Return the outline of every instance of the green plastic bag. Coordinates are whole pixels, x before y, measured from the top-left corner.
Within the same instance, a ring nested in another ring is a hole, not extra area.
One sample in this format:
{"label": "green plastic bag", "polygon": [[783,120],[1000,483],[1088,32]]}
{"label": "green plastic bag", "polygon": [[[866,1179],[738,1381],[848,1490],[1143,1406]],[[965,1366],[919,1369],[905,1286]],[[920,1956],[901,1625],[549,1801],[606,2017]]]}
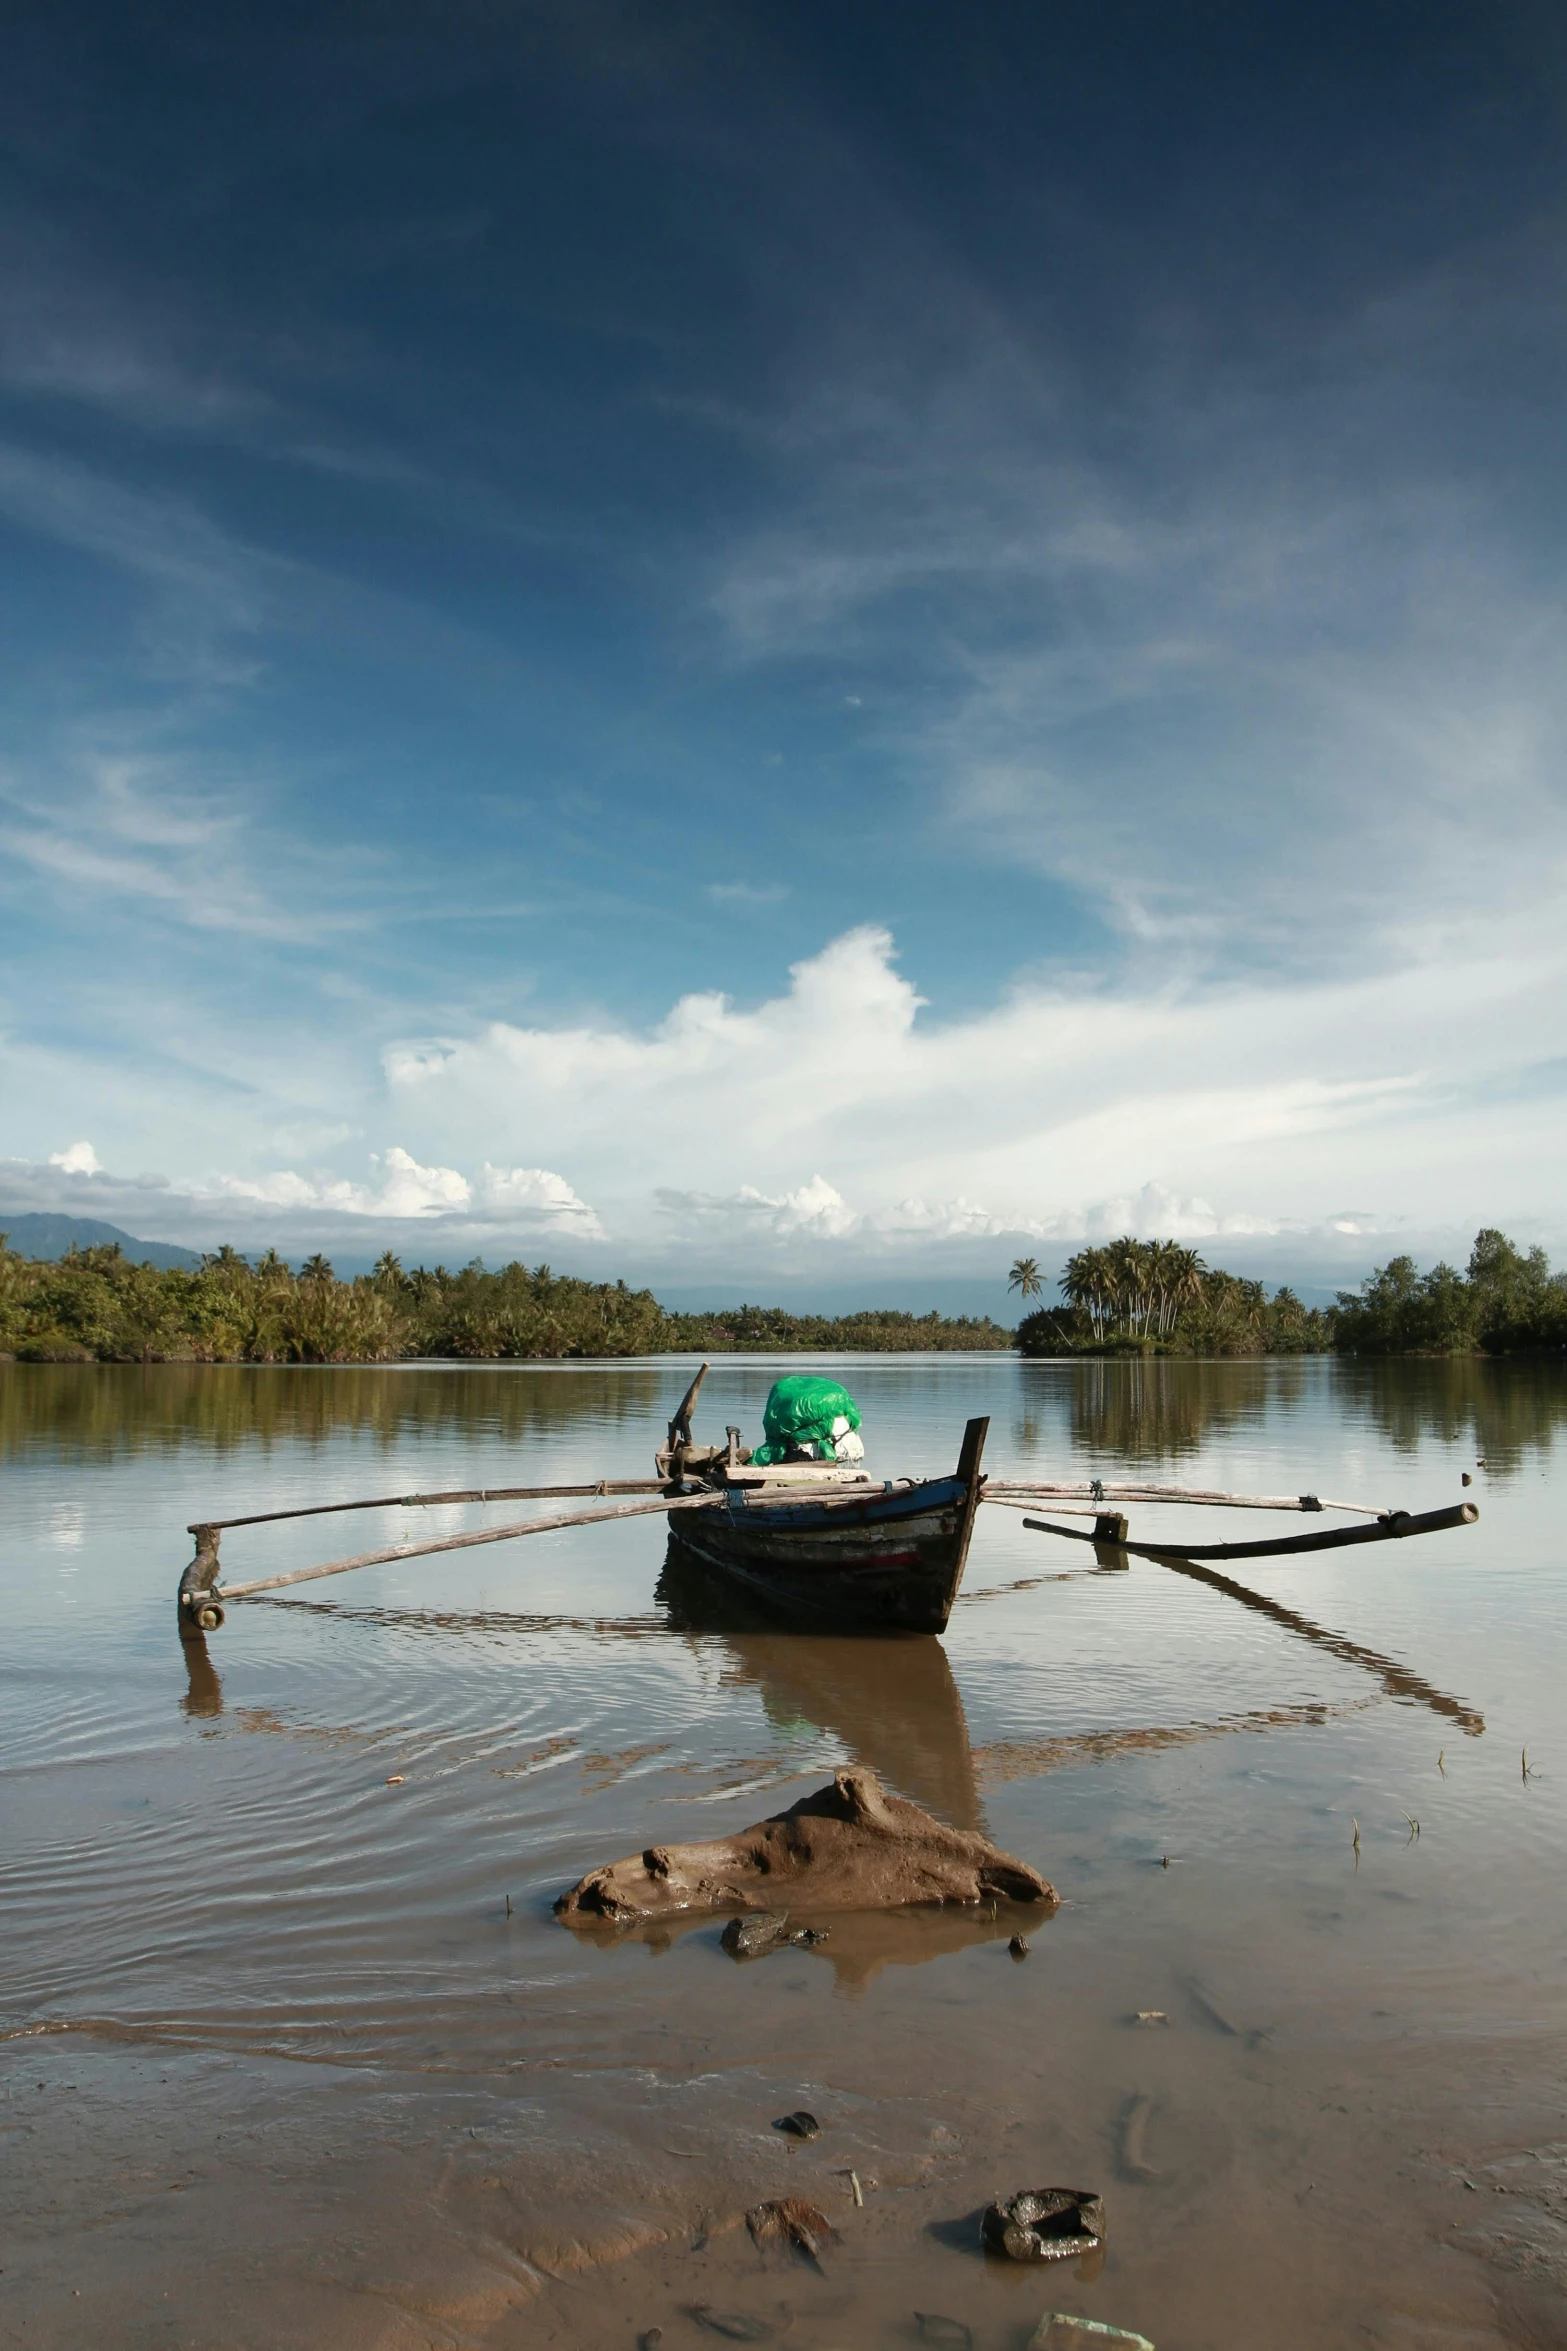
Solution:
{"label": "green plastic bag", "polygon": [[764,1444],[752,1453],[753,1463],[765,1466],[782,1463],[792,1451],[828,1461],[837,1459],[837,1439],[861,1427],[861,1415],[855,1401],[839,1383],[819,1376],[788,1375],[773,1384],[764,1409]]}

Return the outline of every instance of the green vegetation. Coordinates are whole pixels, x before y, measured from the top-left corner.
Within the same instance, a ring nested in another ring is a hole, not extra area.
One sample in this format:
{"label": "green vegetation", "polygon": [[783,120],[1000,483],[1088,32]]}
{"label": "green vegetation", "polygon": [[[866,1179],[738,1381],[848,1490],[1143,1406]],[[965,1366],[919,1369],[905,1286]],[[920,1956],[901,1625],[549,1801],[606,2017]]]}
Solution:
{"label": "green vegetation", "polygon": [[1101,1247],[1080,1249],[1067,1263],[1060,1280],[1065,1305],[1037,1310],[1020,1324],[1017,1343],[1025,1356],[1126,1353],[1225,1356],[1328,1352],[1334,1344],[1332,1315],[1306,1307],[1288,1287],[1269,1294],[1262,1283],[1206,1267],[1197,1253],[1175,1242],[1143,1241],[1127,1236]]}
{"label": "green vegetation", "polygon": [[252,1265],[229,1247],[204,1260],[198,1271],[162,1270],[129,1261],[117,1246],[75,1250],[54,1264],[24,1259],[0,1244],[0,1351],[33,1361],[150,1361],[367,1363],[431,1356],[484,1358],[641,1355],[667,1346],[663,1312],[649,1292],[554,1275],[547,1266],[404,1272],[394,1257],[384,1256],[372,1275],[339,1282],[324,1257],[313,1257],[296,1274],[272,1251]]}
{"label": "green vegetation", "polygon": [[1340,1293],[1334,1321],[1337,1350],[1354,1355],[1421,1354],[1502,1354],[1567,1348],[1567,1274],[1552,1274],[1544,1251],[1537,1246],[1523,1252],[1501,1231],[1486,1227],[1477,1235],[1465,1274],[1442,1262],[1422,1276],[1409,1256],[1395,1257],[1365,1281],[1357,1293]]}
{"label": "green vegetation", "polygon": [[716,1313],[666,1315],[667,1348],[705,1353],[809,1351],[819,1353],[979,1350],[1006,1351],[1015,1347],[1015,1333],[987,1318],[923,1316],[893,1310],[867,1310],[839,1317],[793,1313],[745,1305]]}
{"label": "green vegetation", "polygon": [[834,1318],[750,1307],[706,1316],[667,1313],[649,1291],[555,1275],[547,1265],[404,1271],[394,1256],[384,1255],[371,1275],[341,1282],[319,1255],[294,1272],[272,1251],[253,1264],[228,1247],[191,1272],[130,1262],[117,1245],[78,1249],[56,1262],[33,1261],[7,1249],[0,1235],[0,1354],[36,1362],[372,1363],[427,1358],[483,1360],[644,1356],[678,1351],[892,1351],[1012,1347],[1013,1333],[988,1320],[873,1312]]}
{"label": "green vegetation", "polygon": [[[1125,1238],[1075,1253],[1060,1276],[1064,1304],[1030,1312],[1015,1334],[991,1319],[869,1310],[836,1318],[751,1306],[700,1314],[668,1312],[649,1291],[554,1274],[547,1265],[405,1271],[389,1253],[369,1275],[342,1282],[319,1255],[294,1272],[272,1251],[252,1263],[226,1247],[187,1271],[131,1262],[116,1245],[76,1249],[55,1263],[29,1259],[0,1244],[0,1355],[36,1362],[377,1363],[409,1360],[628,1357],[677,1352],[883,1352],[1020,1349],[1025,1356],[1107,1355],[1499,1354],[1567,1349],[1567,1274],[1553,1274],[1542,1249],[1521,1250],[1498,1230],[1479,1233],[1464,1274],[1442,1263],[1423,1275],[1407,1255],[1393,1259],[1327,1311],[1306,1308],[1295,1294],[1211,1268],[1181,1244]],[[1026,1300],[1044,1288],[1036,1260],[1017,1260],[1008,1284]]]}

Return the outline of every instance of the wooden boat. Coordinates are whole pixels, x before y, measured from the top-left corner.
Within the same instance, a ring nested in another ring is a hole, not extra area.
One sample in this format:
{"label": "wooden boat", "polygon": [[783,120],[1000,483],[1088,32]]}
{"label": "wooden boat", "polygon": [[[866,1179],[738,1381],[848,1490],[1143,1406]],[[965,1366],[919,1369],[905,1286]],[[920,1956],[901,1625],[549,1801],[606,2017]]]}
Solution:
{"label": "wooden boat", "polygon": [[[690,1416],[707,1368],[704,1364],[678,1407],[655,1459],[655,1479],[403,1494],[191,1523],[197,1551],[179,1582],[178,1606],[181,1637],[196,1642],[223,1624],[225,1604],[372,1565],[524,1538],[568,1527],[662,1513],[669,1521],[671,1549],[780,1619],[821,1628],[941,1633],[959,1591],[979,1503],[1054,1511],[1052,1519],[1024,1518],[1028,1528],[1093,1544],[1102,1565],[1124,1565],[1129,1554],[1172,1563],[1262,1558],[1411,1537],[1472,1524],[1479,1514],[1471,1502],[1418,1514],[1373,1504],[1128,1484],[986,1481],[979,1471],[989,1419],[968,1420],[956,1469],[950,1477],[875,1480],[861,1467],[832,1460],[789,1460],[769,1467],[754,1462],[732,1426],[725,1447],[695,1445]],[[407,1541],[240,1584],[220,1583],[219,1545],[224,1529],[363,1509],[590,1497],[595,1506],[424,1541]],[[1118,1501],[1359,1516],[1371,1523],[1258,1542],[1197,1544],[1164,1533],[1134,1541]],[[1061,1525],[1062,1516],[1090,1519],[1089,1528]]]}
{"label": "wooden boat", "polygon": [[817,1625],[938,1633],[945,1629],[963,1574],[981,1491],[979,1469],[989,1418],[968,1421],[956,1470],[948,1477],[879,1481],[854,1468],[807,1464],[758,1469],[724,1459],[705,1465],[698,1505],[669,1512],[670,1541],[710,1570],[733,1580],[771,1611]]}

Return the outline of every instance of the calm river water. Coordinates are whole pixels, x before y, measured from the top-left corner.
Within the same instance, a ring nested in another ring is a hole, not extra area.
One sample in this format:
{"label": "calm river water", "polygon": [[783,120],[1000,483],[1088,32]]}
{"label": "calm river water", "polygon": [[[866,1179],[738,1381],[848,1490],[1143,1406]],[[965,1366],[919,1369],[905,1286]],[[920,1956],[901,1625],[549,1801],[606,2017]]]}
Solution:
{"label": "calm river water", "polygon": [[[1480,1524],[1415,1543],[1235,1567],[1233,1592],[1147,1562],[1115,1572],[999,1508],[981,1512],[963,1595],[943,1641],[813,1638],[684,1624],[660,1594],[663,1529],[651,1519],[388,1566],[235,1607],[205,1652],[181,1647],[172,1602],[193,1519],[392,1491],[641,1475],[687,1376],[682,1363],[314,1370],[0,1366],[0,1574],[4,1580],[0,2114],[6,2181],[0,2341],[33,2346],[607,2346],[772,2340],[798,2351],[942,2343],[1018,2351],[1047,2309],[1141,2331],[1164,2351],[1567,2344],[1567,1548],[1562,1531],[1567,1372],[1469,1363],[1055,1363],[927,1355],[829,1364],[859,1398],[874,1470],[949,1469],[967,1416],[989,1412],[991,1473],[1121,1474],[1429,1508],[1458,1500],[1468,1470]],[[737,1827],[784,1806],[857,1757],[906,1795],[1045,1869],[1064,1905],[1014,1960],[1008,1920],[937,1914],[835,1922],[824,1946],[737,1965],[708,1921],[664,1937],[591,1943],[555,1923],[552,1898],[600,1860]],[[973,2216],[991,2194],[1056,2183],[1101,2189],[1109,2223],[1101,2257],[1039,2272],[981,2258]],[[231,1580],[497,1518],[494,1506],[328,1518],[226,1536]],[[819,2267],[750,2245],[745,2208],[784,2192],[809,2196],[838,2230]],[[721,1359],[708,1377],[697,1433],[758,1429],[776,1359]],[[800,2145],[770,2124],[804,2106],[823,2130]],[[1299,1530],[1248,1515],[1204,1534]]]}

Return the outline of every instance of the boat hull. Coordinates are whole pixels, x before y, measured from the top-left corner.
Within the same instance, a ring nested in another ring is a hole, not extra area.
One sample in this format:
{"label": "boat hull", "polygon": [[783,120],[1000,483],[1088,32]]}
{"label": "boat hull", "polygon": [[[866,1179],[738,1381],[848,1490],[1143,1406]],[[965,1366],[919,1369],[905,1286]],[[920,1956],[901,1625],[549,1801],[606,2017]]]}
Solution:
{"label": "boat hull", "polygon": [[962,1577],[973,1521],[968,1482],[951,1477],[896,1489],[873,1488],[863,1501],[795,1503],[736,1493],[719,1506],[670,1513],[671,1542],[679,1551],[747,1590],[771,1612],[819,1624],[938,1633],[945,1628]]}

